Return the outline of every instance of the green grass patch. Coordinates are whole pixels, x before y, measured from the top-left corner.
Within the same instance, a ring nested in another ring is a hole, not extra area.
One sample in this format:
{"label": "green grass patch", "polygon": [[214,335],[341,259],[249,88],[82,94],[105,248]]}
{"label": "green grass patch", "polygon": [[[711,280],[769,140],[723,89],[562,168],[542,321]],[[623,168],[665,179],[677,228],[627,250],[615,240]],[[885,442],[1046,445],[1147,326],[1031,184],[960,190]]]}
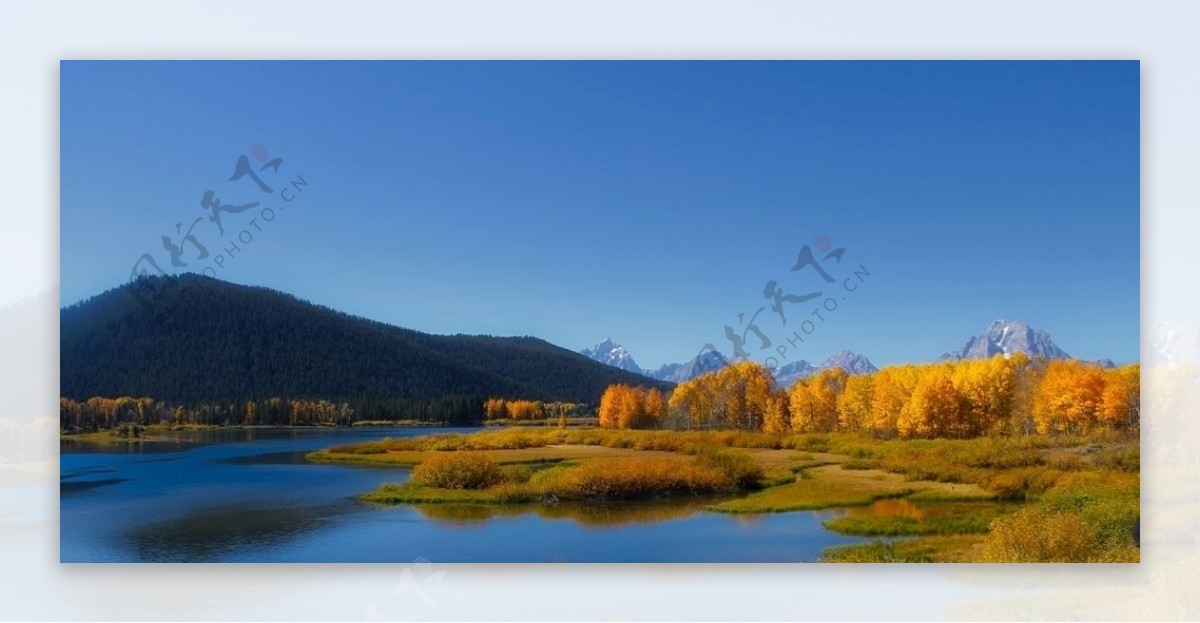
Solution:
{"label": "green grass patch", "polygon": [[845,516],[827,520],[822,524],[829,530],[847,535],[864,536],[912,536],[982,534],[987,533],[991,522],[1006,512],[1007,508],[997,504],[980,503],[974,504],[915,504],[906,499],[880,501],[867,508],[852,510]]}
{"label": "green grass patch", "polygon": [[982,537],[977,536],[939,536],[899,540],[878,540],[866,543],[833,547],[825,550],[822,554],[822,562],[861,563],[919,563],[942,562],[971,562]]}
{"label": "green grass patch", "polygon": [[1109,470],[1102,472],[1084,472],[1063,477],[1050,489],[1019,510],[994,521],[982,548],[981,559],[987,562],[1138,562],[1141,553],[1133,541],[1133,526],[1140,513],[1140,485],[1137,474]]}
{"label": "green grass patch", "polygon": [[757,513],[823,509],[833,507],[865,505],[882,498],[908,495],[914,491],[913,486],[898,475],[863,471],[848,471],[832,465],[801,471],[798,479],[791,484],[767,488],[744,497],[710,506],[710,510],[729,513]]}

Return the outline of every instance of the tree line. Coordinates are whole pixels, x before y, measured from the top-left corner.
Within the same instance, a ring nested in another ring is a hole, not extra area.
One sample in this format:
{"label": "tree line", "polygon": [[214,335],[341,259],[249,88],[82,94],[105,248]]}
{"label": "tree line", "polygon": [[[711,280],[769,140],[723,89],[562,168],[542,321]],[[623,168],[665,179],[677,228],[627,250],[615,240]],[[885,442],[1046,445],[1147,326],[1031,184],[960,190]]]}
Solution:
{"label": "tree line", "polygon": [[488,420],[502,420],[506,419],[515,421],[536,420],[552,418],[584,417],[589,416],[590,412],[586,404],[567,402],[545,402],[537,400],[514,400],[499,398],[490,398],[484,402],[484,417]]}
{"label": "tree line", "polygon": [[787,388],[776,388],[767,367],[744,360],[678,385],[662,407],[658,390],[618,385],[610,386],[601,401],[599,415],[603,428],[737,429],[781,433],[861,432],[882,437],[923,438],[962,438],[1006,434],[1086,433],[1096,429],[1126,429],[1139,427],[1140,366],[1136,364],[1110,370],[1081,361],[1032,359],[1020,353],[1006,357],[887,367],[870,375],[850,375],[839,369],[824,370]]}
{"label": "tree line", "polygon": [[165,424],[169,425],[270,426],[346,426],[363,421],[385,421],[408,420],[453,425],[479,424],[484,416],[483,399],[469,396],[448,396],[432,399],[378,399],[349,402],[336,402],[320,399],[291,399],[275,397],[260,400],[207,402],[191,405],[161,401],[148,397],[95,397],[79,402],[67,397],[60,398],[60,429],[69,430],[92,431],[118,427],[129,424],[140,425]]}

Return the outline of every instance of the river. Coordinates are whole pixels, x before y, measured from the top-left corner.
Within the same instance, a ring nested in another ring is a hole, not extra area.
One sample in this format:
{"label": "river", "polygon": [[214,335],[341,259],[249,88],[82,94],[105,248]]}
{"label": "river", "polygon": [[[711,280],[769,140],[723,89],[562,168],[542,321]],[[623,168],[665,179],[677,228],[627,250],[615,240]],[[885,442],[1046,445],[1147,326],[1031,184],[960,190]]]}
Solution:
{"label": "river", "polygon": [[703,503],[637,505],[618,509],[591,506],[503,507],[434,505],[382,507],[357,501],[354,497],[383,483],[408,480],[408,468],[312,464],[303,458],[310,451],[341,443],[444,432],[470,432],[466,429],[403,428],[296,428],[288,429],[231,429],[166,433],[167,441],[101,446],[68,440],[61,443],[60,561],[66,562],[411,562],[420,558],[440,562],[790,562],[817,561],[826,547],[862,541],[825,530],[820,522],[845,510],[754,515],[728,515],[703,511]]}

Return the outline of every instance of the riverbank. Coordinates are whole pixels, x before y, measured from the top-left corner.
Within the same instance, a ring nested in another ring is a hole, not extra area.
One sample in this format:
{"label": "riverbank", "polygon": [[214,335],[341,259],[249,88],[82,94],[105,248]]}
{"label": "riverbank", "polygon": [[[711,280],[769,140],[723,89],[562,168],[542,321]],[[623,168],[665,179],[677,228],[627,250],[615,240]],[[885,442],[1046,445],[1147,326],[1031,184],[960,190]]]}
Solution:
{"label": "riverbank", "polygon": [[218,425],[196,424],[172,424],[162,423],[143,425],[126,425],[93,431],[64,430],[60,428],[60,440],[93,444],[110,445],[124,443],[140,443],[172,441],[166,434],[180,432],[235,430],[292,430],[375,428],[433,428],[446,426],[443,422],[432,422],[413,420],[378,420],[356,422],[350,425],[319,424],[313,425]]}

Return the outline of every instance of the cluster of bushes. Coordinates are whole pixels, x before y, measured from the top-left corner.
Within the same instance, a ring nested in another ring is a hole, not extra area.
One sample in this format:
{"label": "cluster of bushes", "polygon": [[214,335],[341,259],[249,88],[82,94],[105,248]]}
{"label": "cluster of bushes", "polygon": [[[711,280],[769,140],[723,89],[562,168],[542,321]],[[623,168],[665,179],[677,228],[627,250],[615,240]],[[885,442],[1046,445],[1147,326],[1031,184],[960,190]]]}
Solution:
{"label": "cluster of bushes", "polygon": [[[510,429],[465,435],[451,434],[384,440],[331,448],[332,453],[373,454],[391,451],[426,451],[499,450],[541,447],[549,445],[590,445],[634,450],[674,452],[697,456],[698,463],[722,470],[739,488],[761,479],[761,469],[749,455],[730,452],[735,448],[791,449],[812,453],[828,452],[852,457],[848,469],[880,469],[903,475],[906,479],[978,485],[1005,499],[1021,499],[1049,491],[1064,474],[1100,469],[1136,473],[1140,464],[1137,444],[1108,447],[1103,445],[1114,440],[1113,433],[1103,431],[1084,436],[1050,438],[1040,436],[991,438],[882,441],[854,433],[775,435],[749,431],[670,431],[579,429],[532,430]],[[1077,448],[1049,450],[1055,444]]]}
{"label": "cluster of bushes", "polygon": [[1133,529],[1140,512],[1140,487],[1137,476],[1106,471],[1073,473],[1062,476],[1056,484],[1023,508],[993,521],[982,547],[982,559],[987,562],[1136,562],[1140,557],[1133,538]]}
{"label": "cluster of bushes", "polygon": [[[390,485],[385,492],[391,501],[437,501],[426,491],[415,491],[414,486],[443,490],[486,490],[487,495],[475,501],[494,502],[528,501],[551,498],[559,500],[598,501],[647,499],[678,495],[696,495],[722,493],[757,487],[763,476],[763,469],[745,452],[712,449],[701,453],[694,459],[659,457],[628,457],[594,460],[577,465],[551,463],[499,465],[484,452],[471,450],[436,453],[412,469],[412,485]],[[414,494],[414,499],[405,500],[404,493]],[[462,501],[457,497],[449,497],[445,501]],[[374,499],[380,499],[379,490]]]}
{"label": "cluster of bushes", "polygon": [[535,476],[530,482],[537,485],[545,493],[561,500],[599,501],[658,498],[678,494],[697,495],[732,491],[737,487],[727,475],[715,467],[695,462],[666,458],[621,458],[604,461],[595,461],[559,470],[547,470]]}
{"label": "cluster of bushes", "polygon": [[482,489],[499,483],[504,479],[504,475],[498,465],[482,453],[474,452],[437,453],[415,467],[412,472],[413,481],[429,487],[448,489]]}

